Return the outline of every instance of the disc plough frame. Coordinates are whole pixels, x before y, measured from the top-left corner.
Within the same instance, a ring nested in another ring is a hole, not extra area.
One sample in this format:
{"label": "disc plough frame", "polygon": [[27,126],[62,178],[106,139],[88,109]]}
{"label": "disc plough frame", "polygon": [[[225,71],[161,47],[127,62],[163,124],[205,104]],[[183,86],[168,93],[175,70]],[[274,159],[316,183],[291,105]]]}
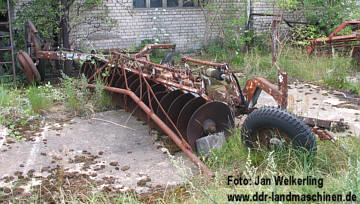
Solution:
{"label": "disc plough frame", "polygon": [[[182,67],[159,64],[150,61],[149,52],[155,49],[172,49],[174,54],[176,45],[170,44],[148,44],[140,51],[136,53],[124,53],[117,51],[110,52],[106,55],[85,54],[61,50],[51,51],[48,44],[41,45],[36,29],[30,22],[27,30],[29,43],[29,55],[25,52],[19,52],[19,59],[28,59],[30,55],[35,62],[41,60],[81,60],[85,61],[80,69],[80,73],[86,76],[89,88],[96,88],[96,80],[101,80],[105,85],[104,90],[108,91],[113,102],[136,117],[147,122],[150,128],[155,128],[167,134],[178,147],[198,165],[207,176],[214,176],[213,172],[196,156],[197,149],[196,140],[213,134],[223,133],[225,138],[232,135],[231,131],[235,126],[235,117],[244,114],[249,114],[257,109],[255,106],[262,90],[272,96],[278,105],[278,109],[270,108],[257,111],[255,115],[245,122],[250,127],[254,127],[253,132],[259,132],[251,118],[266,119],[261,122],[265,127],[280,116],[295,121],[294,123],[280,122],[279,128],[283,128],[286,134],[293,130],[285,126],[289,124],[300,128],[297,133],[307,132],[303,137],[314,143],[310,145],[306,144],[309,149],[315,145],[312,133],[303,121],[314,124],[313,132],[325,139],[333,140],[330,133],[321,130],[314,120],[304,118],[300,119],[285,111],[287,104],[287,72],[282,72],[276,61],[276,55],[273,56],[273,62],[278,71],[278,84],[276,85],[263,78],[259,77],[248,80],[242,90],[236,75],[232,71],[228,64],[209,62],[187,57],[182,58]],[[28,60],[20,60],[26,72],[31,74],[27,68],[35,66]],[[251,146],[254,138],[242,133],[243,139]],[[276,39],[273,39],[274,47],[274,53],[276,53]],[[309,142],[302,139],[296,142],[305,142]],[[34,76],[29,77],[34,80]]]}

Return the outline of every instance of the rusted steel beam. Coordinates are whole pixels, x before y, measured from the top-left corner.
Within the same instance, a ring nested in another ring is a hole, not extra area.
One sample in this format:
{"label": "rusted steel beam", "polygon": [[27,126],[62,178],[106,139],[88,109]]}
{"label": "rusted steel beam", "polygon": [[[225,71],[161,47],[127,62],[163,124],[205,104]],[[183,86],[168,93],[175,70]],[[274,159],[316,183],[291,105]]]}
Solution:
{"label": "rusted steel beam", "polygon": [[335,29],[335,31],[325,38],[319,38],[309,41],[310,43],[306,50],[306,53],[310,55],[314,50],[318,50],[319,48],[318,46],[326,43],[328,47],[323,47],[323,49],[327,48],[328,49],[332,48],[332,44],[341,43],[345,43],[341,46],[345,47],[346,45],[353,46],[350,43],[354,41],[359,41],[360,39],[360,34],[354,33],[356,34],[334,36],[337,34],[343,29],[347,26],[355,26],[360,27],[360,21],[344,21],[339,27]]}
{"label": "rusted steel beam", "polygon": [[174,72],[179,72],[177,73],[183,72],[183,70],[175,67],[171,67],[154,63],[149,61],[144,60],[135,58],[122,53],[116,52],[112,52],[113,55],[118,55],[122,58],[124,58],[130,60],[139,62],[143,64],[149,65],[151,66],[160,68],[166,70]]}
{"label": "rusted steel beam", "polygon": [[280,107],[284,107],[284,101],[282,92],[278,89],[278,87],[267,80],[263,78],[257,77],[259,78],[255,78],[248,80],[243,90],[244,95],[247,99],[246,104],[248,106],[255,93],[255,91],[259,88],[263,90],[273,97],[276,101]]}
{"label": "rusted steel beam", "polygon": [[90,82],[93,78],[94,80],[94,78],[97,74],[101,73],[104,68],[108,66],[115,61],[118,60],[118,57],[114,57],[116,58],[113,58],[105,63],[103,66],[96,70],[94,74],[89,78],[88,77],[88,82]]}
{"label": "rusted steel beam", "polygon": [[36,54],[36,59],[40,59],[59,60],[76,60],[80,61],[85,60],[91,60],[93,57],[97,59],[98,60],[104,60],[108,57],[110,57],[110,55],[106,55],[90,54],[79,53],[67,51],[37,51]]}
{"label": "rusted steel beam", "polygon": [[311,128],[313,133],[317,134],[321,140],[329,140],[334,143],[335,142],[335,138],[333,134],[325,129],[326,130],[322,130],[318,127],[315,127]]}
{"label": "rusted steel beam", "polygon": [[297,116],[301,119],[308,125],[312,127],[316,127],[315,126],[322,128],[329,129],[329,130],[334,129],[338,131],[344,131],[349,128],[349,124],[345,123],[343,119],[338,120],[340,121],[330,120],[325,120],[313,118],[307,117]]}
{"label": "rusted steel beam", "polygon": [[[177,145],[195,164],[199,166],[204,173],[208,176],[212,177],[215,175],[190,149],[189,149],[185,147],[190,145],[189,144],[185,145],[185,142],[178,137],[160,118],[133,92],[132,91],[118,88],[110,87],[105,87],[104,90],[111,92],[113,92],[123,94],[130,96],[135,103],[138,104],[141,109],[160,127]],[[92,88],[96,88],[96,85],[90,84],[88,84],[88,87]]]}
{"label": "rusted steel beam", "polygon": [[359,40],[360,38],[360,34],[353,34],[349,35],[335,36],[332,37],[320,38],[319,38],[312,41],[310,42],[312,43],[316,43],[314,44],[318,43],[325,42],[323,43],[328,42],[334,42],[344,40]]}
{"label": "rusted steel beam", "polygon": [[141,49],[138,53],[136,53],[134,57],[137,58],[142,57],[150,51],[154,49],[175,49],[176,45],[174,44],[147,44],[146,46]]}
{"label": "rusted steel beam", "polygon": [[151,79],[159,83],[164,84],[171,87],[179,88],[179,89],[195,93],[200,95],[206,99],[209,99],[210,101],[209,97],[208,97],[202,93],[199,89],[183,85],[166,79],[160,78],[159,77],[155,78],[150,74],[145,73],[141,72],[141,73],[137,70],[131,68],[125,67],[122,69],[133,72],[135,74],[140,74],[145,77],[149,79]]}
{"label": "rusted steel beam", "polygon": [[198,59],[196,59],[188,57],[181,57],[182,61],[187,62],[191,62],[199,64],[203,64],[203,65],[216,67],[221,68],[225,68],[229,66],[225,63],[217,63],[205,61]]}
{"label": "rusted steel beam", "polygon": [[349,25],[356,25],[360,26],[360,21],[347,21],[343,22],[337,29],[336,28],[334,32],[329,35],[329,37],[333,37],[334,36],[339,32],[345,27]]}

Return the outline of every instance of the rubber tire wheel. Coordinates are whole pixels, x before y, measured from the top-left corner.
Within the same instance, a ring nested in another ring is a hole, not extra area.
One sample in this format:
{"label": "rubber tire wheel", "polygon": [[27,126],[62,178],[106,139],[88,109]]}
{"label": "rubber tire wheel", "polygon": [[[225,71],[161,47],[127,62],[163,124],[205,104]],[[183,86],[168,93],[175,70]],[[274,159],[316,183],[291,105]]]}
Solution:
{"label": "rubber tire wheel", "polygon": [[242,127],[241,132],[242,139],[245,145],[252,148],[254,143],[257,139],[254,133],[255,133],[262,128],[269,127],[276,128],[286,134],[286,135],[295,146],[305,148],[306,150],[316,152],[316,141],[315,137],[310,129],[304,122],[294,115],[284,109],[273,107],[263,107],[258,109],[257,109],[250,113],[244,122]]}

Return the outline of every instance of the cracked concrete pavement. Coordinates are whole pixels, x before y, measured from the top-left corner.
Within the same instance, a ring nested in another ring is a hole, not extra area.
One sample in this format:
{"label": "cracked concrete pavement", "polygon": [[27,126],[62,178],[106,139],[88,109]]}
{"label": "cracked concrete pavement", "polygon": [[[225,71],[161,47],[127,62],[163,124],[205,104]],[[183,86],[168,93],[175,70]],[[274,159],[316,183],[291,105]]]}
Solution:
{"label": "cracked concrete pavement", "polygon": [[[4,143],[0,148],[0,186],[6,186],[12,183],[6,183],[4,179],[15,175],[26,175],[32,172],[36,181],[48,177],[50,173],[49,169],[60,168],[67,172],[75,172],[88,174],[94,180],[108,179],[112,180],[111,186],[123,192],[130,190],[134,190],[139,193],[147,193],[151,188],[175,186],[183,182],[183,177],[163,149],[162,144],[156,141],[156,135],[150,136],[148,133],[148,126],[132,117],[127,121],[126,128],[113,124],[115,123],[124,125],[130,114],[121,110],[99,113],[94,116],[101,120],[87,120],[78,118],[74,118],[71,123],[63,126],[59,124],[52,126],[46,126],[36,139],[32,142],[19,142],[11,144]],[[176,154],[176,160],[182,159],[186,164],[186,168],[196,166],[181,152]],[[2,136],[3,140],[6,140],[5,136]]]}

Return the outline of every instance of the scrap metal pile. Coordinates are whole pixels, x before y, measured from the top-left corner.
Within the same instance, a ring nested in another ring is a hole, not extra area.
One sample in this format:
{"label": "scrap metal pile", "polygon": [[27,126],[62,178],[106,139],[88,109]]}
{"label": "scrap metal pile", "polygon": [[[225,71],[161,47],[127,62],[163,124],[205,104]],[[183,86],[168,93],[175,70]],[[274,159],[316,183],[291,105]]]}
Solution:
{"label": "scrap metal pile", "polygon": [[[149,60],[148,53],[154,49],[171,49],[175,50],[175,45],[167,44],[148,44],[139,53],[129,54],[114,52],[105,57],[101,57],[93,55],[86,55],[86,60],[79,71],[85,75],[91,88],[96,87],[95,81],[101,79],[106,86],[105,90],[109,92],[113,102],[133,115],[147,122],[151,128],[157,129],[167,134],[176,144],[185,153],[208,175],[214,175],[195,154],[199,149],[197,143],[199,139],[222,133],[226,138],[232,135],[232,130],[235,126],[235,117],[244,114],[249,114],[243,124],[241,136],[245,144],[250,147],[269,147],[285,144],[291,144],[302,147],[307,150],[312,151],[316,150],[316,140],[310,128],[301,119],[286,111],[287,103],[287,73],[281,72],[274,55],[274,63],[278,70],[278,85],[273,84],[263,78],[259,77],[248,80],[242,89],[236,76],[232,71],[228,64],[208,62],[187,57],[182,58],[182,64],[176,67],[154,63]],[[54,59],[58,60],[81,59],[78,54],[59,51],[51,51],[38,45],[34,41],[36,34],[32,33],[33,39],[30,48],[34,61]],[[279,107],[268,107],[256,108],[255,106],[262,90],[272,96],[277,103]],[[24,68],[35,66],[31,60],[20,60]],[[18,58],[30,58],[26,52],[20,52]],[[321,130],[318,128],[313,128],[314,133]]]}
{"label": "scrap metal pile", "polygon": [[[306,53],[310,55],[313,52],[321,54],[331,54],[335,52],[346,54],[352,53],[351,54],[352,57],[356,57],[360,63],[360,35],[357,31],[359,30],[360,26],[360,21],[345,21],[332,33],[328,37],[324,38],[318,38],[310,41],[310,45],[306,48]],[[340,34],[340,32],[346,30],[345,34]]]}

